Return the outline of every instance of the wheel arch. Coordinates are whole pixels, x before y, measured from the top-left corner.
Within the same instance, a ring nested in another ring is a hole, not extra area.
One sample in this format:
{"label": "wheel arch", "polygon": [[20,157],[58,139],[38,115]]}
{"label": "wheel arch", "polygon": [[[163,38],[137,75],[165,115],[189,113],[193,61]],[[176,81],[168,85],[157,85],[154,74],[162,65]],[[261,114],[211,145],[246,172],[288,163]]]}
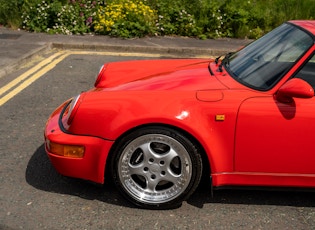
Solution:
{"label": "wheel arch", "polygon": [[180,133],[190,140],[196,147],[198,151],[198,152],[201,156],[203,166],[202,175],[201,181],[207,180],[209,182],[210,178],[211,168],[211,163],[207,153],[204,147],[199,140],[187,131],[184,129],[177,126],[172,125],[163,123],[147,123],[149,124],[145,124],[134,127],[121,134],[115,141],[109,152],[106,162],[105,172],[105,176],[106,180],[110,179],[109,175],[110,175],[113,165],[114,164],[110,164],[115,154],[117,148],[122,139],[128,135],[138,130],[146,128],[161,127],[174,130]]}

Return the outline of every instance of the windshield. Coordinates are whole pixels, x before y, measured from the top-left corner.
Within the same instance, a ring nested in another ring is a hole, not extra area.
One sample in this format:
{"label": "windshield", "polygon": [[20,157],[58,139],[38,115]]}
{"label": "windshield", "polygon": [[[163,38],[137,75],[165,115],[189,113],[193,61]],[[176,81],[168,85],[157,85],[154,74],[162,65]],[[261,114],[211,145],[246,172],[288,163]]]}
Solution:
{"label": "windshield", "polygon": [[241,50],[228,57],[228,62],[226,59],[223,64],[228,72],[238,81],[252,88],[259,90],[268,90],[281,79],[281,78],[294,64],[313,44],[313,39],[305,32],[290,24],[284,24],[264,36],[258,40],[252,43]]}

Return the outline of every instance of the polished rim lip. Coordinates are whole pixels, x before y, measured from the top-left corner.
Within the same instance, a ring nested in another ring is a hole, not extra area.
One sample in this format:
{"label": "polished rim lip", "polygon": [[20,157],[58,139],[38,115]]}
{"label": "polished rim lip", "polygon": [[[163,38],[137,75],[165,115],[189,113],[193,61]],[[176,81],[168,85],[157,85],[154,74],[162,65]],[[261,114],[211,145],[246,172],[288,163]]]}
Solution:
{"label": "polished rim lip", "polygon": [[[191,182],[192,174],[192,163],[189,154],[184,145],[175,139],[166,135],[162,134],[146,134],[135,139],[130,142],[125,148],[119,159],[118,166],[118,173],[120,181],[123,187],[132,198],[143,203],[152,204],[159,204],[168,202],[176,198],[182,194],[186,189]],[[130,174],[124,173],[122,172],[128,170],[128,164],[131,157],[134,152],[140,145],[149,143],[152,142],[160,142],[169,145],[172,149],[176,148],[176,152],[181,160],[181,166],[182,172],[177,181],[184,180],[184,182],[178,183],[167,189],[151,194],[146,194],[146,190],[140,187],[137,183],[133,181]],[[183,186],[178,189],[178,184],[180,184]],[[184,168],[183,165],[187,165]]]}

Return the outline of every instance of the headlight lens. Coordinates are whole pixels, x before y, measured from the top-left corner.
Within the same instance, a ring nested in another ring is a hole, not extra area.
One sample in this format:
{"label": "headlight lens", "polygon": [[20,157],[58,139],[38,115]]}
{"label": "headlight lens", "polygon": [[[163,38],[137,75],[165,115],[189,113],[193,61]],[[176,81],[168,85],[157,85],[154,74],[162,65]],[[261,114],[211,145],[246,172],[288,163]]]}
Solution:
{"label": "headlight lens", "polygon": [[97,87],[97,86],[100,82],[103,76],[106,69],[106,64],[102,66],[101,67],[97,76],[94,86]]}
{"label": "headlight lens", "polygon": [[68,104],[68,105],[64,112],[62,116],[62,121],[64,128],[68,129],[68,128],[71,124],[74,118],[80,104],[82,100],[81,99],[81,95],[78,95],[72,99],[70,104]]}

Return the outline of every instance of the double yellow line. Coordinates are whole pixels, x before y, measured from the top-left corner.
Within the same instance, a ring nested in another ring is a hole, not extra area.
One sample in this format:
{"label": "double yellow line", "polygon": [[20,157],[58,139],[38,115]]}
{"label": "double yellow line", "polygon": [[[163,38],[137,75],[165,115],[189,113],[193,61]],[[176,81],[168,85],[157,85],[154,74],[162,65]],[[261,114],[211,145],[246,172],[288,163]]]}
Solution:
{"label": "double yellow line", "polygon": [[34,82],[46,73],[52,69],[60,62],[64,59],[71,54],[72,53],[70,53],[66,51],[61,51],[52,55],[38,64],[21,75],[10,82],[4,86],[0,88],[0,107]]}

